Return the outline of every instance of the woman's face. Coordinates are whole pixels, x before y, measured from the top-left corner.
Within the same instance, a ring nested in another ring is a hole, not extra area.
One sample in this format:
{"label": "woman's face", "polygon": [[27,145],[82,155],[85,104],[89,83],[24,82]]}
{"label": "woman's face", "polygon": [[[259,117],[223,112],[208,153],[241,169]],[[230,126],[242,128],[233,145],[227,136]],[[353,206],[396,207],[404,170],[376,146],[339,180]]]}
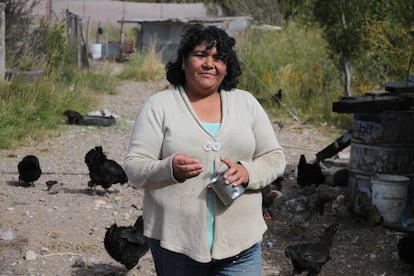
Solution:
{"label": "woman's face", "polygon": [[182,68],[185,73],[186,82],[185,86],[188,93],[195,93],[201,96],[206,96],[218,91],[218,88],[222,82],[227,72],[227,66],[221,56],[217,52],[216,47],[208,48],[207,49],[208,43],[205,41],[196,46],[186,59],[183,60]]}

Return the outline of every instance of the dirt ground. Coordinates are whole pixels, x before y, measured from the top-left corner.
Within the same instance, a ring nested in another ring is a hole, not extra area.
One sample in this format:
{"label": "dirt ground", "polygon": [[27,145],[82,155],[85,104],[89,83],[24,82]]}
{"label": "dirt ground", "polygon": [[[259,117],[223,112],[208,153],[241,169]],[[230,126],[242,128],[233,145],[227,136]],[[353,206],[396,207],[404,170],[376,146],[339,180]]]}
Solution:
{"label": "dirt ground", "polygon": [[[101,144],[108,157],[122,163],[127,150],[129,136],[136,112],[145,98],[164,87],[166,83],[143,83],[126,81],[120,86],[116,95],[105,95],[100,99],[102,107],[119,116],[115,126],[103,128],[65,125],[62,131],[41,141],[30,140],[26,146],[13,150],[0,150],[0,275],[125,275],[125,269],[107,254],[102,243],[106,228],[115,222],[119,225],[131,225],[142,211],[143,191],[129,187],[116,185],[110,189],[118,191],[106,197],[101,189],[94,195],[86,188],[89,178],[84,160],[85,153],[91,148]],[[330,213],[323,215],[314,214],[308,222],[308,227],[300,228],[291,223],[290,219],[274,205],[272,220],[268,221],[268,228],[263,241],[263,275],[289,275],[293,268],[284,255],[284,246],[314,239],[322,232],[324,227],[333,222],[338,222],[341,226],[335,237],[331,251],[331,259],[322,269],[321,275],[367,275],[380,276],[407,275],[409,267],[398,259],[396,243],[401,233],[379,226],[368,226],[357,222],[349,215],[337,216]],[[315,153],[330,143],[339,132],[328,126],[300,125],[290,121],[276,120],[274,124],[276,133],[287,154],[288,166],[286,170],[286,180],[282,185],[282,192],[287,194],[300,188],[291,175],[302,153],[310,160],[314,159]],[[39,158],[43,173],[34,187],[24,188],[18,184],[17,165],[18,161],[27,154],[36,154]],[[140,260],[138,269],[134,269],[137,275],[155,275],[150,251]],[[49,180],[55,180],[61,183],[56,193],[48,193],[45,182]]]}

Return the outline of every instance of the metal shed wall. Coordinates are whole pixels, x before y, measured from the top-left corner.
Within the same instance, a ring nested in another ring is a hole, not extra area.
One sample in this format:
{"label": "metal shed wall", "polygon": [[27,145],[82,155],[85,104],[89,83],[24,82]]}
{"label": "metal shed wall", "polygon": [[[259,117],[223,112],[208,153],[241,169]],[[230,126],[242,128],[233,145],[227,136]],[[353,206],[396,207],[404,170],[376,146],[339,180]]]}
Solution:
{"label": "metal shed wall", "polygon": [[155,43],[155,46],[157,53],[160,53],[162,61],[165,63],[175,58],[175,54],[178,46],[185,23],[181,22],[161,22],[146,22],[141,24],[141,29],[138,40],[139,50],[143,53]]}

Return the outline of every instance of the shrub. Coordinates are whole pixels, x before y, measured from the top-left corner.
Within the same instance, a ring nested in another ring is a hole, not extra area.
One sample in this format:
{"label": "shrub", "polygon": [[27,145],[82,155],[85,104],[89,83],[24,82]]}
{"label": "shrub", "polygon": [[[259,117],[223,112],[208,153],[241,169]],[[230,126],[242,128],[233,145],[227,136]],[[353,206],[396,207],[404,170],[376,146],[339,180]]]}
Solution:
{"label": "shrub", "polygon": [[142,81],[159,81],[165,79],[165,65],[162,63],[160,55],[156,53],[155,46],[151,46],[145,53],[133,53],[122,71],[119,75],[119,79],[130,79]]}
{"label": "shrub", "polygon": [[[301,121],[327,122],[340,127],[349,128],[351,121],[348,115],[332,113],[332,103],[339,99],[343,90],[340,73],[329,59],[326,44],[322,38],[318,29],[301,27],[291,23],[281,30],[264,31],[252,30],[249,34],[249,40],[243,41],[239,48],[239,52],[242,62],[243,73],[239,87],[251,91],[256,97],[267,100],[264,105],[273,117],[292,117]],[[282,90],[282,105],[272,104],[271,95],[280,89]]]}

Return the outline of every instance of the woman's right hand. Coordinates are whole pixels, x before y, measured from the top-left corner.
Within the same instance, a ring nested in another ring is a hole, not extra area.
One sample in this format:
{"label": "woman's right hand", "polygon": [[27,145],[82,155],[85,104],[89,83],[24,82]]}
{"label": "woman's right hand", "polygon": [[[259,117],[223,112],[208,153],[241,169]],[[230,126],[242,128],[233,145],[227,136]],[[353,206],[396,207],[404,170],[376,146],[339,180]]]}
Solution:
{"label": "woman's right hand", "polygon": [[203,166],[200,164],[199,160],[192,158],[183,154],[178,153],[173,156],[172,163],[173,174],[175,179],[179,181],[183,181],[190,178],[194,177],[198,175],[203,171]]}

